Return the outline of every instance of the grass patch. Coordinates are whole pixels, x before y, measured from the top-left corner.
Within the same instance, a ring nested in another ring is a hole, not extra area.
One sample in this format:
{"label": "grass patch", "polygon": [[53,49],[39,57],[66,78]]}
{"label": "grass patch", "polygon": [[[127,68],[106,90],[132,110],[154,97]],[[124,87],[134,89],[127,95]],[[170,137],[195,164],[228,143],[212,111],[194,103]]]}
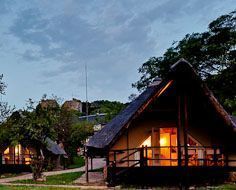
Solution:
{"label": "grass patch", "polygon": [[83,173],[84,172],[74,172],[70,173],[61,174],[57,175],[49,176],[46,177],[46,181],[44,182],[35,182],[35,181],[31,179],[25,180],[20,180],[12,182],[12,183],[16,183],[31,184],[39,184],[56,185],[63,185],[72,184],[73,181],[80,177]]}
{"label": "grass patch", "polygon": [[236,188],[236,184],[225,184],[223,185],[217,186],[216,189],[225,190],[235,190]]}
{"label": "grass patch", "polygon": [[67,189],[79,190],[79,188],[67,188],[51,187],[42,187],[26,186],[4,186],[0,185],[0,190],[69,190]]}
{"label": "grass patch", "polygon": [[85,165],[85,161],[83,157],[81,156],[76,156],[74,157],[73,158],[73,164],[71,164],[67,167],[68,169],[79,168]]}

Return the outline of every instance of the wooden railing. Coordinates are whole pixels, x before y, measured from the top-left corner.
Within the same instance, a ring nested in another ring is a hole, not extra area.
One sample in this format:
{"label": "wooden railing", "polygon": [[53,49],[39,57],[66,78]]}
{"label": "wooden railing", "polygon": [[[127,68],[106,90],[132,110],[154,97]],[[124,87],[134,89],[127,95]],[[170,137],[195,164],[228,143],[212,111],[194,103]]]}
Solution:
{"label": "wooden railing", "polygon": [[[170,146],[150,147],[145,146],[138,148],[125,149],[119,150],[111,150],[109,158],[110,158],[109,163],[114,167],[133,167],[156,166],[187,166],[191,167],[198,166],[220,166],[218,167],[228,166],[228,162],[235,162],[236,165],[236,160],[229,160],[224,153],[224,149],[221,147],[199,146],[187,146],[187,157],[185,154],[186,147],[182,146],[180,147],[174,146]],[[180,152],[177,151],[180,150]]]}

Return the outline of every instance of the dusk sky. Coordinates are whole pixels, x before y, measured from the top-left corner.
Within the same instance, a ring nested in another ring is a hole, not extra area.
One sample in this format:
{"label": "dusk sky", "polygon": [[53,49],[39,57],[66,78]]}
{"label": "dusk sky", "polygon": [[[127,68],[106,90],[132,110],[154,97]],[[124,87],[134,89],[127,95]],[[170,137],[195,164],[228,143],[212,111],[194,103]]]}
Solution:
{"label": "dusk sky", "polygon": [[132,89],[131,84],[137,81],[140,76],[137,69],[152,56],[160,56],[174,41],[182,39],[188,33],[207,31],[208,23],[219,16],[235,10],[236,0],[86,0],[82,1],[78,0],[40,0],[36,1],[10,0],[0,0],[0,71],[4,76],[4,80],[8,85],[5,96],[1,99],[18,108],[24,107],[27,99],[39,100],[43,94],[54,94],[64,99],[78,98],[85,101],[85,75],[84,66],[86,62],[88,69],[88,95],[89,101],[105,99],[127,102],[130,93],[137,93],[135,89]]}

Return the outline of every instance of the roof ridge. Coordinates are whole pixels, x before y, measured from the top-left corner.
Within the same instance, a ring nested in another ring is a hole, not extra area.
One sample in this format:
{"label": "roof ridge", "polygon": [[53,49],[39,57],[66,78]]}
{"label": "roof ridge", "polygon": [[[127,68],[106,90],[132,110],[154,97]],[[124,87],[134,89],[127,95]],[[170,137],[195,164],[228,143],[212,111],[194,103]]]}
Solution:
{"label": "roof ridge", "polygon": [[185,64],[189,66],[190,68],[194,68],[193,67],[186,59],[182,58],[180,59],[170,67],[170,70],[172,70],[176,67],[181,64]]}

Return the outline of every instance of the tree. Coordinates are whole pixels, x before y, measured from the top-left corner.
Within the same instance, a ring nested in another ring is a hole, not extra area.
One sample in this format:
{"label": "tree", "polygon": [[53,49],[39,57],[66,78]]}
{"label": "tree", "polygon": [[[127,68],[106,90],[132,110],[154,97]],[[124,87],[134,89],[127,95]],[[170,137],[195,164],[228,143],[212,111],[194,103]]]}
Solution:
{"label": "tree", "polygon": [[72,155],[76,155],[77,151],[76,153],[78,147],[82,147],[85,142],[86,139],[93,134],[93,127],[94,123],[85,121],[81,121],[81,122],[73,124],[70,137],[69,138],[69,145],[71,145],[67,148],[71,149],[70,151]]}
{"label": "tree", "polygon": [[[131,85],[141,91],[142,91],[157,77],[165,78],[170,66],[181,58],[184,58],[189,61],[202,78],[204,80],[205,80],[218,98],[226,107],[228,111],[233,112],[233,104],[226,103],[229,102],[235,101],[236,93],[236,79],[235,75],[236,71],[236,22],[236,11],[235,11],[228,14],[221,16],[210,23],[206,32],[200,33],[187,34],[183,39],[178,42],[173,43],[171,47],[167,49],[163,56],[159,57],[152,57],[139,68],[138,71],[141,75],[140,80]],[[231,108],[228,106],[231,105]]]}
{"label": "tree", "polygon": [[95,101],[91,103],[91,113],[94,114],[101,113],[105,113],[107,114],[105,120],[102,122],[107,122],[113,118],[115,116],[121,111],[125,108],[126,104],[124,104],[120,102],[116,101],[100,100],[99,101]]}
{"label": "tree", "polygon": [[[13,109],[13,108],[10,107],[7,102],[0,101],[0,124],[12,113]],[[0,75],[0,93],[1,97],[3,95],[5,95],[5,90],[7,86],[6,85],[3,81],[2,78],[3,80],[3,75]]]}
{"label": "tree", "polygon": [[47,137],[52,138],[50,139],[57,140],[57,132],[55,126],[57,124],[59,115],[59,109],[58,104],[50,104],[53,102],[49,102],[49,104],[40,104],[34,109],[34,102],[30,99],[29,99],[27,107],[25,110],[19,110],[12,113],[10,117],[7,118],[1,126],[0,141],[3,151],[7,146],[11,145],[16,146],[14,145],[20,144],[24,147],[28,147],[33,148],[36,152],[36,154],[32,160],[32,166],[33,176],[35,180],[42,179],[42,172],[44,161],[45,156],[44,151],[47,145],[46,140]]}
{"label": "tree", "polygon": [[137,98],[137,94],[132,93],[128,98],[130,102],[136,99]]}
{"label": "tree", "polygon": [[[3,123],[12,112],[13,110],[14,109],[10,107],[7,102],[0,101],[0,152],[1,152],[7,147],[9,142],[10,142],[8,134],[10,134],[10,129],[5,125],[3,125]],[[3,81],[3,75],[0,75],[0,96],[5,95],[5,91],[7,86],[6,85]]]}
{"label": "tree", "polygon": [[30,105],[27,110],[20,110],[13,112],[9,118],[1,125],[1,130],[7,134],[8,132],[7,139],[8,145],[15,145],[20,143],[25,147],[32,147],[36,149],[37,154],[42,154],[41,150],[45,147],[46,143],[45,142],[46,136],[55,140],[57,136],[57,133],[54,126],[56,124],[58,116],[56,112],[50,108],[44,110],[41,106],[37,106],[33,111]]}
{"label": "tree", "polygon": [[74,151],[72,147],[71,149],[71,144],[74,148],[73,144],[70,139],[71,139],[72,131],[73,131],[72,127],[74,123],[74,116],[75,118],[78,112],[73,110],[69,110],[62,107],[61,106],[59,115],[58,120],[55,126],[55,130],[57,131],[57,141],[61,143],[62,143],[69,157],[75,152],[77,148],[76,147]]}

